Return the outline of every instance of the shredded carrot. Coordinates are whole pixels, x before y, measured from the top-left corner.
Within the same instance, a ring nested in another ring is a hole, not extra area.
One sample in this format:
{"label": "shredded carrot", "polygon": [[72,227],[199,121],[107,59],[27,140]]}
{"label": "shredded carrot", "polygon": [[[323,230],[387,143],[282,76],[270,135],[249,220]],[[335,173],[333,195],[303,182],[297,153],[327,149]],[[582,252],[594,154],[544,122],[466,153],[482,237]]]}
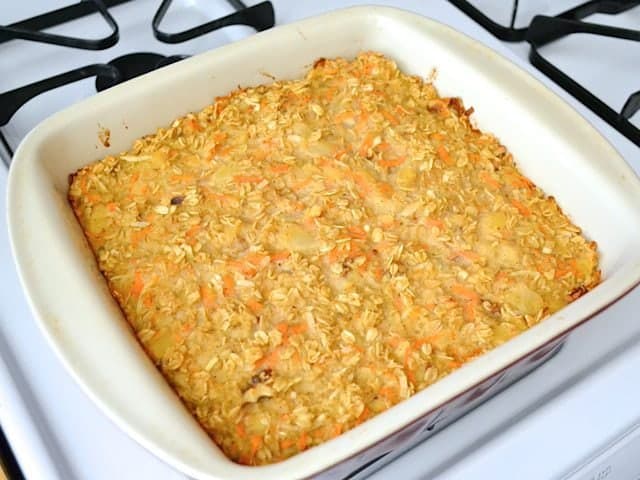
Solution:
{"label": "shredded carrot", "polygon": [[332,437],[336,437],[340,435],[342,432],[342,425],[339,423],[334,424],[331,434],[332,432]]}
{"label": "shredded carrot", "polygon": [[117,204],[113,202],[111,202],[106,205],[107,209],[111,212],[115,212],[117,208]]}
{"label": "shredded carrot", "polygon": [[367,238],[367,235],[365,231],[362,227],[358,226],[349,226],[347,229],[349,232],[352,238],[363,240]]}
{"label": "shredded carrot", "polygon": [[223,132],[216,132],[216,133],[212,135],[212,138],[215,143],[220,143],[226,139],[227,138],[227,134]]}
{"label": "shredded carrot", "polygon": [[246,431],[245,427],[243,423],[240,423],[236,424],[236,431],[239,437],[246,437]]}
{"label": "shredded carrot", "polygon": [[390,112],[385,110],[381,110],[383,111],[381,112],[385,119],[387,119],[392,125],[396,125],[399,123],[397,118]]}
{"label": "shredded carrot", "polygon": [[394,192],[393,188],[389,183],[385,182],[379,182],[378,184],[378,188],[381,194],[386,197],[388,198],[392,196]]}
{"label": "shredded carrot", "polygon": [[152,307],[153,305],[153,299],[152,295],[148,294],[144,294],[146,295],[143,295],[143,304],[147,307]]}
{"label": "shredded carrot", "polygon": [[356,423],[359,424],[366,420],[369,416],[370,415],[370,411],[368,407],[366,405],[362,412],[356,420]]}
{"label": "shredded carrot", "polygon": [[89,203],[96,203],[100,200],[100,196],[94,193],[89,193],[87,194],[86,195],[86,199],[87,199]]}
{"label": "shredded carrot", "polygon": [[180,329],[182,334],[185,335],[192,331],[195,327],[195,323],[193,322],[188,322],[190,323],[186,323],[180,327],[182,328]]}
{"label": "shredded carrot", "polygon": [[294,442],[292,439],[284,439],[280,440],[280,448],[281,450],[285,450],[293,446]]}
{"label": "shredded carrot", "polygon": [[192,183],[194,180],[193,176],[189,175],[183,175],[171,175],[169,178],[170,182],[175,183]]}
{"label": "shredded carrot", "polygon": [[406,375],[410,382],[414,384],[416,383],[416,379],[414,374],[412,370],[411,370],[409,366],[410,356],[413,350],[411,345],[410,345],[405,349],[404,358],[404,363],[403,361],[405,375]]}
{"label": "shredded carrot", "polygon": [[395,398],[396,398],[396,390],[391,387],[384,387],[379,390],[379,394],[385,398],[392,403],[393,403]]}
{"label": "shredded carrot", "polygon": [[229,297],[233,295],[235,291],[235,281],[232,274],[230,273],[226,273],[223,277],[223,293],[225,297]]}
{"label": "shredded carrot", "polygon": [[500,184],[489,172],[485,171],[481,171],[479,175],[480,175],[481,180],[488,186],[494,190],[496,190],[500,189]]}
{"label": "shredded carrot", "polygon": [[231,200],[233,200],[234,196],[226,194],[222,194],[205,189],[204,193],[208,199],[209,198],[223,202]]}
{"label": "shredded carrot", "polygon": [[440,144],[437,148],[437,154],[440,159],[447,165],[453,165],[453,161],[448,151],[444,145]]}
{"label": "shredded carrot", "polygon": [[467,321],[471,321],[475,320],[476,314],[475,306],[473,302],[465,302],[463,305],[463,314]]}
{"label": "shredded carrot", "polygon": [[324,96],[328,101],[332,101],[335,96],[335,95],[337,92],[337,88],[333,87],[326,91]]}
{"label": "shredded carrot", "polygon": [[396,167],[401,165],[405,162],[406,158],[405,156],[402,156],[391,159],[382,159],[377,163],[383,167],[389,168]]}
{"label": "shredded carrot", "polygon": [[495,281],[498,282],[508,279],[508,275],[505,271],[501,270],[496,274]]}
{"label": "shredded carrot", "polygon": [[290,327],[289,330],[290,334],[301,334],[307,331],[308,327],[307,323],[300,323]]}
{"label": "shredded carrot", "polygon": [[354,259],[361,256],[366,256],[365,252],[361,249],[359,245],[353,241],[351,241],[349,250],[346,252],[346,257],[350,259]]}
{"label": "shredded carrot", "polygon": [[572,259],[571,261],[567,262],[562,262],[555,271],[554,277],[557,279],[561,278],[570,273],[572,273],[576,276],[578,276],[578,266],[576,260]]}
{"label": "shredded carrot", "polygon": [[315,161],[315,162],[319,167],[326,168],[332,167],[336,166],[334,160],[328,157],[318,157]]}
{"label": "shredded carrot", "polygon": [[395,295],[393,299],[394,304],[397,310],[401,312],[404,310],[404,304],[400,296],[399,295]]}
{"label": "shredded carrot", "polygon": [[271,352],[267,354],[257,361],[254,364],[256,368],[271,367],[275,366],[278,362],[280,353],[278,347]]}
{"label": "shredded carrot", "polygon": [[254,175],[237,175],[233,177],[235,182],[238,183],[260,183],[263,179],[263,177]]}
{"label": "shredded carrot", "polygon": [[404,115],[412,113],[411,112],[405,109],[402,105],[398,104],[396,107],[395,111],[400,115]]}
{"label": "shredded carrot", "polygon": [[397,348],[397,347],[402,340],[401,338],[397,336],[394,336],[389,338],[388,342],[393,348]]}
{"label": "shredded carrot", "polygon": [[261,446],[262,444],[262,437],[258,435],[252,435],[250,439],[251,447],[251,457],[254,457],[257,452]]}
{"label": "shredded carrot", "polygon": [[354,122],[355,120],[355,113],[352,111],[345,111],[338,114],[334,117],[334,121],[335,123],[348,122]]}
{"label": "shredded carrot", "polygon": [[465,300],[476,304],[480,302],[480,297],[477,292],[461,284],[454,284],[451,288],[452,293],[457,296],[462,298]]}
{"label": "shredded carrot", "polygon": [[528,207],[527,207],[517,200],[512,198],[511,202],[516,209],[524,216],[527,217],[531,215],[531,212]]}
{"label": "shredded carrot", "polygon": [[438,132],[434,132],[429,135],[431,138],[432,139],[438,141],[443,141],[445,138],[446,137],[442,134]]}
{"label": "shredded carrot", "polygon": [[377,281],[381,281],[384,275],[383,269],[379,266],[374,269],[374,277]]}
{"label": "shredded carrot", "polygon": [[290,165],[283,163],[279,163],[281,164],[275,164],[270,166],[269,169],[272,173],[279,174],[285,173],[290,170]]}
{"label": "shredded carrot", "polygon": [[369,132],[365,137],[360,147],[358,152],[360,156],[364,157],[366,156],[368,151],[373,145],[373,141],[375,137],[375,133]]}
{"label": "shredded carrot", "polygon": [[522,176],[517,174],[513,174],[508,177],[508,182],[512,187],[517,188],[525,188],[530,189],[534,186],[529,180]]}
{"label": "shredded carrot", "polygon": [[334,154],[334,158],[338,160],[348,152],[347,149],[338,149]]}
{"label": "shredded carrot", "polygon": [[215,291],[210,286],[206,285],[200,285],[200,293],[203,305],[206,309],[210,309],[216,305],[216,298]]}
{"label": "shredded carrot", "polygon": [[437,228],[442,231],[446,230],[445,229],[445,226],[444,222],[438,219],[427,217],[424,221],[425,225],[430,228],[436,227]]}
{"label": "shredded carrot", "polygon": [[[86,194],[88,185],[87,186],[88,181],[86,176],[81,176],[79,182],[82,193]],[[131,183],[135,183],[137,179],[138,174],[137,173],[133,175],[131,179]]]}
{"label": "shredded carrot", "polygon": [[202,126],[194,119],[190,119],[187,125],[193,130],[194,130],[199,132],[203,130]]}
{"label": "shredded carrot", "polygon": [[373,189],[372,182],[369,181],[364,175],[360,174],[354,174],[353,179],[356,184],[356,186],[366,194],[370,193]]}
{"label": "shredded carrot", "polygon": [[327,253],[327,258],[330,263],[334,263],[338,261],[342,256],[342,254],[340,250],[336,247],[335,246],[332,250]]}
{"label": "shredded carrot", "polygon": [[251,311],[255,314],[259,313],[263,310],[264,306],[263,304],[255,299],[251,299],[247,301],[247,305]]}
{"label": "shredded carrot", "polygon": [[276,329],[282,334],[283,338],[283,339],[287,337],[289,328],[288,324],[284,322],[281,322],[276,325]]}
{"label": "shredded carrot", "polygon": [[278,262],[283,261],[290,257],[290,252],[284,251],[280,252],[276,252],[271,254],[269,259],[273,262]]}
{"label": "shredded carrot", "polygon": [[130,292],[131,296],[135,297],[135,298],[139,297],[144,287],[144,280],[141,271],[136,271],[134,275],[134,281],[131,288]]}
{"label": "shredded carrot", "polygon": [[359,132],[365,131],[367,129],[369,122],[368,123],[369,116],[367,112],[362,112],[359,116],[357,122],[355,126],[355,129]]}
{"label": "shredded carrot", "polygon": [[189,239],[193,238],[200,230],[200,225],[196,224],[197,225],[193,225],[190,229],[185,232],[185,236]]}
{"label": "shredded carrot", "polygon": [[223,157],[227,155],[231,152],[232,148],[229,146],[224,147],[220,145],[219,145],[212,148],[210,154],[211,152],[211,158],[215,157],[213,156]]}
{"label": "shredded carrot", "polygon": [[246,277],[250,278],[254,276],[257,272],[253,266],[243,260],[230,260],[226,263],[231,267],[236,269],[242,273]]}
{"label": "shredded carrot", "polygon": [[304,178],[304,179],[292,185],[292,187],[291,187],[294,192],[298,192],[303,189],[312,182],[312,178]]}
{"label": "shredded carrot", "polygon": [[479,261],[482,257],[477,253],[473,251],[469,250],[460,250],[462,251],[457,251],[453,252],[452,258],[461,257],[471,262],[475,262]]}
{"label": "shredded carrot", "polygon": [[457,296],[464,300],[464,304],[462,306],[464,315],[467,320],[471,321],[475,319],[476,313],[475,308],[480,302],[480,297],[477,292],[463,285],[459,284],[454,284],[451,288],[452,293]]}
{"label": "shredded carrot", "polygon": [[259,266],[267,257],[266,255],[255,252],[249,252],[245,257],[246,260],[250,263],[256,266]]}
{"label": "shredded carrot", "polygon": [[303,432],[300,436],[298,440],[297,445],[298,449],[302,451],[306,449],[308,444],[308,437],[306,432]]}
{"label": "shredded carrot", "polygon": [[293,354],[291,358],[292,362],[293,360],[294,365],[299,365],[302,363],[302,359],[300,354],[296,349]]}

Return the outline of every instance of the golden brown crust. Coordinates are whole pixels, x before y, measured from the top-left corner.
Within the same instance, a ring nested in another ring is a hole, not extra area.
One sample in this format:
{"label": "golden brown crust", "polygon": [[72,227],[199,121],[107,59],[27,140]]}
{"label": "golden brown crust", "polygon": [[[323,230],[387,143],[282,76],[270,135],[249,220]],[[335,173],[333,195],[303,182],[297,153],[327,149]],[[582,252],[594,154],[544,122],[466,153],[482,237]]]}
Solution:
{"label": "golden brown crust", "polygon": [[513,337],[593,288],[600,280],[596,243],[587,241],[554,202],[518,171],[509,152],[495,138],[474,128],[460,98],[440,98],[432,85],[401,73],[390,60],[369,52],[353,60],[319,59],[304,79],[236,90],[212,105],[136,142],[130,151],[87,166],[71,177],[69,199],[113,294],[143,346],[201,424],[229,457],[246,465],[276,462],[335,436],[414,394],[468,361]]}

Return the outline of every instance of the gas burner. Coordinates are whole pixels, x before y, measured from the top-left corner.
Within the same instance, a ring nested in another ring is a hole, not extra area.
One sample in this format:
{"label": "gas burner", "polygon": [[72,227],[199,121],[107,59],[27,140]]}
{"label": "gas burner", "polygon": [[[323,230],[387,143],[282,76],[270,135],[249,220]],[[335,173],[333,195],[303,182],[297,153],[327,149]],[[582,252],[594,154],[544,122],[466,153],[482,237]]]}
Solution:
{"label": "gas burner", "polygon": [[[111,47],[116,44],[119,38],[119,31],[117,23],[108,11],[108,7],[124,3],[131,0],[86,0],[29,19],[6,26],[0,25],[0,43],[15,39],[20,39],[69,47],[88,50],[99,50]],[[43,30],[59,24],[80,18],[96,12],[100,13],[112,32],[104,38],[94,39],[86,39],[42,32]]]}
{"label": "gas burner", "polygon": [[539,15],[534,18],[526,34],[526,40],[531,46],[529,57],[531,63],[548,77],[580,101],[601,118],[636,145],[640,147],[640,129],[631,123],[631,119],[640,109],[640,89],[630,95],[619,112],[614,109],[565,73],[540,53],[540,49],[546,45],[576,33],[595,35],[637,42],[635,46],[640,47],[640,30],[635,30],[581,21],[594,13],[613,15],[623,12],[640,5],[640,0],[593,0],[576,8],[574,17],[551,17]]}
{"label": "gas burner", "polygon": [[96,74],[95,89],[99,92],[118,84],[149,72],[167,65],[174,63],[188,57],[184,55],[165,56],[160,54],[150,53],[132,53],[117,58],[111,61],[107,64],[115,69],[118,75],[113,75],[113,72],[107,71]]}
{"label": "gas burner", "polygon": [[615,110],[544,57],[540,52],[542,47],[573,34],[589,34],[640,42],[640,30],[627,29],[585,22],[584,20],[594,14],[616,15],[640,6],[640,0],[590,0],[555,16],[536,15],[526,28],[516,28],[515,24],[519,8],[519,0],[514,0],[510,7],[511,11],[509,26],[499,24],[478,8],[472,5],[469,0],[448,0],[454,5],[498,38],[510,42],[527,41],[531,47],[529,58],[532,64],[552,80],[580,101],[601,118],[634,143],[640,147],[640,129],[631,123],[631,119],[640,109],[640,91],[631,94],[620,111]]}
{"label": "gas burner", "polygon": [[[133,0],[83,0],[75,4],[8,25],[0,25],[0,44],[14,40],[25,40],[87,50],[101,50],[111,47],[119,41],[119,26],[109,12],[110,8]],[[7,125],[13,116],[26,102],[43,93],[86,78],[95,77],[95,87],[98,92],[125,81],[186,58],[187,55],[165,55],[157,53],[139,52],[121,56],[107,63],[96,63],[80,67],[0,94],[0,127]],[[264,1],[252,6],[247,6],[240,0],[227,0],[228,4],[234,9],[232,13],[180,32],[168,33],[160,30],[160,25],[173,0],[163,0],[150,21],[150,25],[156,39],[161,42],[174,44],[184,42],[228,26],[243,25],[251,27],[257,31],[263,31],[275,25],[274,9],[270,1]],[[104,38],[90,39],[47,33],[43,30],[96,13],[100,14],[112,31]],[[0,152],[5,151],[7,155],[0,155],[7,166],[14,151],[0,130]]]}
{"label": "gas burner", "polygon": [[472,4],[467,0],[448,0],[455,6],[498,38],[505,41],[512,42],[523,41],[526,34],[527,28],[516,28],[515,25],[519,4],[519,0],[514,0],[511,8],[510,23],[508,26],[500,24],[491,18],[481,10]]}
{"label": "gas burner", "polygon": [[251,26],[258,31],[266,30],[272,27],[275,22],[275,16],[272,4],[268,0],[250,7],[248,7],[240,0],[226,0],[237,11],[228,15],[184,31],[173,33],[168,33],[160,30],[160,25],[170,6],[173,0],[163,0],[156,13],[153,18],[152,25],[154,36],[159,40],[166,43],[180,43],[230,25],[246,25]]}

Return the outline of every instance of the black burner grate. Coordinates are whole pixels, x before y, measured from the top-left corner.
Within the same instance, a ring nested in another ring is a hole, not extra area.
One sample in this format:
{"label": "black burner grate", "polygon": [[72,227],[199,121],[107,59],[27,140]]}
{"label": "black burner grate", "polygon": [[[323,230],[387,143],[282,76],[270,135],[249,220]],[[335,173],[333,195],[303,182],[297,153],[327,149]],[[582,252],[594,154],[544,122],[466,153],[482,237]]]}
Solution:
{"label": "black burner grate", "polygon": [[511,8],[510,25],[503,25],[497,22],[484,13],[480,9],[473,5],[467,0],[448,0],[455,6],[466,14],[498,38],[505,41],[515,42],[524,40],[526,34],[527,28],[516,28],[515,24],[519,6],[519,0],[514,0]]}
{"label": "black burner grate", "polygon": [[253,27],[256,31],[262,31],[273,27],[275,22],[275,16],[272,4],[268,1],[262,2],[254,6],[248,7],[239,0],[227,0],[236,11],[226,16],[187,30],[175,33],[167,33],[160,30],[160,25],[173,0],[163,0],[153,19],[152,25],[154,34],[157,39],[166,43],[180,43],[200,36],[227,26],[236,25],[245,25]]}
{"label": "black burner grate", "polygon": [[536,15],[529,26],[524,28],[514,28],[519,6],[518,0],[514,0],[510,7],[504,6],[511,9],[511,25],[500,25],[467,0],[448,0],[498,38],[507,41],[514,42],[526,40],[532,46],[529,57],[532,64],[552,80],[584,104],[609,124],[634,143],[640,147],[640,130],[629,121],[640,109],[640,91],[632,93],[619,113],[595,95],[577,82],[539,53],[541,48],[555,41],[576,33],[585,33],[640,42],[640,31],[595,24],[582,21],[590,16],[597,13],[613,15],[622,13],[640,5],[640,0],[591,0],[555,16]]}
{"label": "black burner grate", "polygon": [[[21,39],[87,50],[100,50],[108,48],[116,44],[119,38],[118,25],[110,14],[107,8],[132,0],[83,0],[78,3],[65,7],[19,22],[5,26],[0,26],[0,43],[15,39]],[[111,34],[101,39],[85,39],[41,32],[45,29],[98,12],[102,16],[111,29]]]}
{"label": "black burner grate", "polygon": [[[29,19],[6,26],[0,26],[0,44],[15,39],[28,40],[68,47],[92,50],[99,50],[108,48],[118,42],[118,25],[109,13],[109,8],[132,0],[83,0],[76,4],[46,13]],[[99,91],[160,67],[173,63],[187,57],[183,55],[166,56],[147,52],[121,56],[106,64],[92,64],[59,74],[0,94],[0,127],[5,126],[16,112],[28,101],[45,92],[91,77],[96,77],[96,89]],[[274,9],[270,1],[265,1],[248,8],[241,0],[226,0],[236,10],[228,15],[182,32],[168,33],[162,31],[158,28],[170,5],[173,0],[163,0],[152,21],[152,29],[157,39],[166,43],[180,43],[231,25],[247,25],[259,32],[273,27],[275,23]],[[99,12],[111,28],[112,34],[96,41],[46,33],[41,30],[55,26],[92,14]],[[7,165],[14,152],[0,130],[0,151],[5,150],[7,155],[0,155]]]}
{"label": "black burner grate", "polygon": [[576,18],[549,17],[540,15],[535,17],[529,27],[526,38],[531,47],[529,58],[532,64],[559,85],[635,144],[640,147],[640,130],[629,121],[640,109],[640,89],[630,95],[619,113],[544,57],[539,51],[542,47],[567,36],[578,33],[590,34],[640,42],[640,31],[585,22],[580,20],[596,13],[613,15],[623,12],[640,5],[640,1],[618,0],[595,0],[587,3],[580,7],[576,8]]}

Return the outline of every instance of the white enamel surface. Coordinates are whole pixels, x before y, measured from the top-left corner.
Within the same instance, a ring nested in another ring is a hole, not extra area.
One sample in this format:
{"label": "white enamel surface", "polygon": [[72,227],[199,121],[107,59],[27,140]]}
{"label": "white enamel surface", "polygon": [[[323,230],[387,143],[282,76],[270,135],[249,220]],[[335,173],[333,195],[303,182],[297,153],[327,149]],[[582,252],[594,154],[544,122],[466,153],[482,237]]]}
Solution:
{"label": "white enamel surface", "polygon": [[[128,433],[160,457],[195,478],[302,478],[346,458],[442,403],[596,312],[630,288],[640,278],[640,251],[636,248],[640,227],[640,186],[634,173],[593,128],[542,85],[488,49],[442,25],[399,10],[367,7],[346,10],[278,28],[196,57],[132,81],[84,101],[42,123],[25,139],[15,156],[9,182],[9,230],[20,276],[38,322],[65,365],[96,403]],[[176,116],[198,109],[238,85],[266,83],[265,71],[279,78],[299,77],[317,57],[352,56],[361,50],[379,50],[395,59],[403,70],[425,76],[435,67],[438,73],[436,83],[442,94],[456,94],[475,107],[477,125],[498,135],[515,156],[525,173],[552,195],[589,236],[599,241],[605,280],[597,289],[531,330],[459,370],[418,395],[340,437],[279,464],[263,467],[241,467],[227,460],[198,427],[139,348],[104,285],[65,199],[68,174],[93,160],[126,149],[134,139],[170,122]],[[104,150],[97,139],[99,127],[110,128],[112,147]]]}

